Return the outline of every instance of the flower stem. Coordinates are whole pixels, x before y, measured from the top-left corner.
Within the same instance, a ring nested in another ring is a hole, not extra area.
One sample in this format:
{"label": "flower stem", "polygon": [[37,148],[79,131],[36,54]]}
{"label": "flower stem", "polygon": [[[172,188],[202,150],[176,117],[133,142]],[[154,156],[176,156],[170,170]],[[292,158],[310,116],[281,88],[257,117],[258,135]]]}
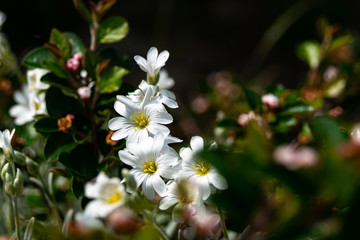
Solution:
{"label": "flower stem", "polygon": [[17,202],[17,198],[12,196],[10,196],[13,207],[13,212],[15,227],[16,235],[18,240],[21,240],[20,230],[19,221],[18,213]]}
{"label": "flower stem", "polygon": [[228,240],[229,238],[225,222],[225,219],[223,211],[218,207],[217,210],[218,210],[221,222],[222,232],[223,230],[224,239]]}
{"label": "flower stem", "polygon": [[9,212],[10,210],[9,219],[9,227],[10,231],[14,231],[14,209],[12,201],[12,197],[10,195],[6,194],[8,196],[9,200]]}

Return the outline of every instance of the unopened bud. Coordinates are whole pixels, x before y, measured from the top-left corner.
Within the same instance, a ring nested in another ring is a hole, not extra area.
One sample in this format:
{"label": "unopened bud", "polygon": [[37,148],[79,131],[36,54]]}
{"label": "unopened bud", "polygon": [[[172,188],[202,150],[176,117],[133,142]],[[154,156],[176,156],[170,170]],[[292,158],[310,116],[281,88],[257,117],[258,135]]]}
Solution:
{"label": "unopened bud", "polygon": [[57,124],[58,124],[58,128],[60,131],[64,131],[70,129],[72,126],[72,119],[68,116],[64,117],[66,118],[62,118],[58,119]]}
{"label": "unopened bud", "polygon": [[141,228],[143,224],[141,219],[135,215],[132,211],[126,208],[119,208],[109,214],[107,218],[107,222],[113,231],[117,233],[126,234],[132,233],[137,231]]}
{"label": "unopened bud", "polygon": [[13,184],[13,177],[8,173],[6,173],[5,176],[5,190],[9,195],[14,196],[15,194],[15,190]]}
{"label": "unopened bud", "polygon": [[1,178],[5,183],[5,177],[6,173],[10,173],[11,169],[10,168],[10,164],[8,163],[6,163],[2,169],[1,172]]}
{"label": "unopened bud", "polygon": [[82,60],[82,55],[79,51],[79,53],[76,53],[73,57],[73,59],[80,61]]}
{"label": "unopened bud", "polygon": [[14,195],[17,196],[21,195],[22,191],[23,191],[23,187],[24,179],[22,172],[21,173],[20,169],[17,169],[17,171],[15,179],[13,183]]}
{"label": "unopened bud", "polygon": [[3,150],[4,155],[7,161],[12,162],[14,161],[14,156],[12,155],[14,155],[13,151],[12,151],[8,148],[4,147]]}
{"label": "unopened bud", "polygon": [[15,162],[21,165],[25,165],[26,163],[26,155],[21,152],[15,150],[14,152],[15,156]]}
{"label": "unopened bud", "polygon": [[77,89],[77,92],[80,98],[86,100],[90,98],[91,96],[91,89],[89,87],[85,86],[83,87],[81,87]]}
{"label": "unopened bud", "polygon": [[262,99],[262,103],[271,109],[273,109],[278,108],[279,104],[279,99],[275,96],[272,94],[265,94],[267,95],[263,95],[261,99]]}
{"label": "unopened bud", "polygon": [[27,170],[30,175],[37,176],[39,172],[39,166],[36,162],[29,158],[26,159],[26,164]]}
{"label": "unopened bud", "polygon": [[71,58],[67,60],[66,67],[69,69],[67,70],[73,71],[77,71],[80,65],[80,64],[79,60],[72,58]]}
{"label": "unopened bud", "polygon": [[149,72],[147,75],[147,80],[148,84],[152,85],[156,85],[159,79],[159,74],[158,72],[155,76],[153,75],[149,75]]}
{"label": "unopened bud", "polygon": [[353,144],[354,142],[354,145],[360,146],[360,126],[358,123],[354,128],[351,133],[351,140]]}

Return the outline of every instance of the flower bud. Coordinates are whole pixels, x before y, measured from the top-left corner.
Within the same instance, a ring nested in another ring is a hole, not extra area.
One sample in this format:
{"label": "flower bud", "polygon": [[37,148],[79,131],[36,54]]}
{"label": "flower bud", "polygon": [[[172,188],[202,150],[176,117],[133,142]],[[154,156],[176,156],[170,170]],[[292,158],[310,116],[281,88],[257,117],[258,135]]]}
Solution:
{"label": "flower bud", "polygon": [[14,152],[15,158],[15,162],[21,165],[25,165],[26,163],[26,155],[21,152],[15,150]]}
{"label": "flower bud", "polygon": [[58,124],[58,128],[60,131],[64,131],[70,129],[72,126],[72,118],[68,115],[64,118],[62,118],[58,119],[57,124]]}
{"label": "flower bud", "polygon": [[354,128],[351,133],[351,140],[354,145],[359,146],[360,146],[360,126],[358,123]]}
{"label": "flower bud", "polygon": [[12,150],[13,149],[11,149],[4,147],[3,148],[3,152],[5,157],[7,161],[12,162],[14,161],[14,154]]}
{"label": "flower bud", "polygon": [[21,195],[21,194],[23,190],[24,178],[22,173],[19,168],[18,170],[17,168],[17,171],[15,179],[13,183],[14,195],[14,196],[18,196]]}
{"label": "flower bud", "polygon": [[110,227],[114,232],[122,234],[128,234],[133,233],[137,231],[141,228],[143,224],[141,219],[135,215],[132,211],[126,208],[119,208],[112,212],[107,216],[107,222]]}
{"label": "flower bud", "polygon": [[90,98],[91,96],[91,89],[89,87],[85,86],[83,87],[81,87],[77,89],[77,92],[80,98],[86,100]]}
{"label": "flower bud", "polygon": [[77,53],[73,56],[73,60],[74,59],[78,61],[81,61],[82,59],[82,55],[79,51],[79,53]]}
{"label": "flower bud", "polygon": [[67,70],[73,71],[77,71],[80,65],[80,64],[79,60],[72,58],[71,58],[67,60],[66,67],[69,69]]}
{"label": "flower bud", "polygon": [[30,175],[34,176],[38,175],[39,171],[39,166],[36,162],[29,158],[26,159],[26,164],[27,170]]}
{"label": "flower bud", "polygon": [[5,183],[5,177],[6,173],[11,173],[11,168],[10,163],[6,163],[3,167],[1,171],[1,178]]}
{"label": "flower bud", "polygon": [[116,140],[112,140],[111,138],[114,132],[110,130],[109,131],[106,137],[106,144],[111,145],[109,146],[114,146],[120,141]]}
{"label": "flower bud", "polygon": [[5,176],[5,190],[9,195],[14,196],[15,194],[15,190],[13,184],[13,177],[8,173],[6,173]]}
{"label": "flower bud", "polygon": [[279,99],[275,96],[272,94],[265,94],[267,95],[263,95],[261,99],[263,104],[267,106],[268,108],[273,109],[278,108],[279,104]]}
{"label": "flower bud", "polygon": [[243,114],[240,114],[237,121],[240,126],[245,127],[247,126],[250,120],[248,114],[241,113]]}

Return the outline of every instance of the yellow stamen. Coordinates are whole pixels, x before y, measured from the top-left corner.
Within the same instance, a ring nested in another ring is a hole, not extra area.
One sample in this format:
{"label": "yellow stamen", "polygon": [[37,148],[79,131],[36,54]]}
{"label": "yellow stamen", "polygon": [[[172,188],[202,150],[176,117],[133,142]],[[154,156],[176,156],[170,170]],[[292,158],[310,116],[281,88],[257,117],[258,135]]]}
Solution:
{"label": "yellow stamen", "polygon": [[206,162],[202,161],[198,161],[200,162],[197,162],[195,166],[197,174],[200,174],[198,175],[203,176],[207,174],[211,169],[210,164]]}
{"label": "yellow stamen", "polygon": [[144,166],[144,173],[147,173],[151,175],[156,172],[157,168],[157,167],[154,161],[147,161],[146,159]]}

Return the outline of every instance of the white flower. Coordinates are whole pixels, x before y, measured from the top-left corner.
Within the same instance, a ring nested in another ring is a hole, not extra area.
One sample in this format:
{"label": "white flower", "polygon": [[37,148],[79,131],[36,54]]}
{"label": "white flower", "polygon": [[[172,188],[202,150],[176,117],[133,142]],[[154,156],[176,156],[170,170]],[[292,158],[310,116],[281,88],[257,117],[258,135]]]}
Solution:
{"label": "white flower", "polygon": [[202,194],[204,200],[210,196],[213,187],[223,190],[228,187],[227,183],[224,177],[218,173],[214,166],[207,162],[195,156],[200,152],[204,150],[204,142],[202,138],[198,136],[193,136],[190,142],[190,148],[184,148],[180,149],[180,156],[183,160],[182,161],[182,171],[179,175],[179,177],[183,177],[192,181],[197,184]]}
{"label": "white flower", "polygon": [[22,125],[33,120],[35,115],[47,114],[45,99],[45,91],[38,94],[34,91],[30,93],[28,85],[24,85],[21,91],[14,91],[14,98],[17,104],[11,107],[9,111],[10,116],[15,118],[15,125]]}
{"label": "white flower", "polygon": [[28,70],[27,73],[27,79],[29,90],[29,92],[36,91],[45,90],[50,87],[49,86],[48,84],[41,82],[41,80],[42,76],[43,76],[49,72],[49,71],[44,69],[36,68],[37,69]]}
{"label": "white flower", "polygon": [[9,151],[13,156],[14,152],[13,149],[11,145],[11,141],[13,136],[15,132],[15,130],[14,128],[11,132],[7,129],[2,132],[0,130],[0,148],[2,148],[4,152],[7,151]]}
{"label": "white flower", "polygon": [[104,217],[106,216],[115,209],[121,206],[125,203],[126,199],[126,194],[125,189],[119,178],[109,178],[102,172],[100,172],[97,177],[95,183],[91,182],[86,183],[85,188],[85,196],[89,198],[95,198],[87,204],[83,214],[94,217]]}
{"label": "white flower", "polygon": [[168,188],[166,196],[162,199],[161,199],[159,207],[161,210],[165,210],[174,205],[175,205],[172,213],[172,217],[174,221],[180,223],[184,222],[185,218],[194,214],[199,211],[205,211],[205,206],[202,200],[202,197],[197,185],[184,179],[177,179],[176,181],[172,181],[168,182],[167,187]]}
{"label": "white flower", "polygon": [[162,178],[172,179],[177,171],[178,157],[177,152],[165,144],[165,136],[161,133],[154,135],[154,138],[150,137],[145,137],[140,139],[139,143],[127,141],[126,150],[120,150],[119,153],[120,160],[133,168],[128,172],[135,179],[137,189],[141,184],[144,195],[149,199],[153,199],[155,196],[155,192],[159,194],[162,198],[166,193],[166,186],[164,181]]}
{"label": "white flower", "polygon": [[119,140],[125,138],[129,141],[133,141],[138,142],[139,140],[148,136],[153,136],[157,133],[162,133],[167,136],[171,131],[166,127],[161,124],[170,124],[173,120],[172,116],[168,113],[163,105],[158,103],[154,104],[148,102],[151,96],[151,92],[147,91],[145,96],[143,100],[139,106],[133,102],[128,98],[124,96],[118,95],[114,107],[117,112],[122,116],[120,117],[115,117],[109,121],[108,126],[111,130],[116,131],[111,138],[113,140]]}
{"label": "white flower", "polygon": [[[136,62],[142,70],[146,72],[150,78],[155,79],[156,79],[159,73],[161,66],[162,68],[165,64],[165,63],[169,57],[169,52],[165,50],[166,51],[162,51],[159,55],[157,48],[153,47],[151,47],[148,52],[147,55],[147,59],[145,59],[137,54],[134,58]],[[156,80],[155,83],[157,82]]]}
{"label": "white flower", "polygon": [[163,89],[168,89],[172,88],[175,84],[175,82],[173,78],[169,77],[169,76],[168,72],[164,69],[163,69],[160,71],[159,80],[157,83],[157,85],[161,91]]}
{"label": "white flower", "polygon": [[138,89],[133,92],[129,92],[127,97],[131,99],[134,103],[139,104],[142,102],[145,96],[147,91],[149,91],[150,99],[149,98],[149,103],[160,103],[165,105],[171,108],[177,108],[178,106],[175,95],[174,93],[168,90],[164,89],[159,91],[159,86],[149,85],[146,81],[142,81],[139,85],[139,89]]}
{"label": "white flower", "polygon": [[80,213],[76,213],[74,218],[77,224],[79,224],[83,229],[88,230],[100,230],[104,228],[104,224],[97,218],[92,216],[87,215],[83,213],[79,212]]}

